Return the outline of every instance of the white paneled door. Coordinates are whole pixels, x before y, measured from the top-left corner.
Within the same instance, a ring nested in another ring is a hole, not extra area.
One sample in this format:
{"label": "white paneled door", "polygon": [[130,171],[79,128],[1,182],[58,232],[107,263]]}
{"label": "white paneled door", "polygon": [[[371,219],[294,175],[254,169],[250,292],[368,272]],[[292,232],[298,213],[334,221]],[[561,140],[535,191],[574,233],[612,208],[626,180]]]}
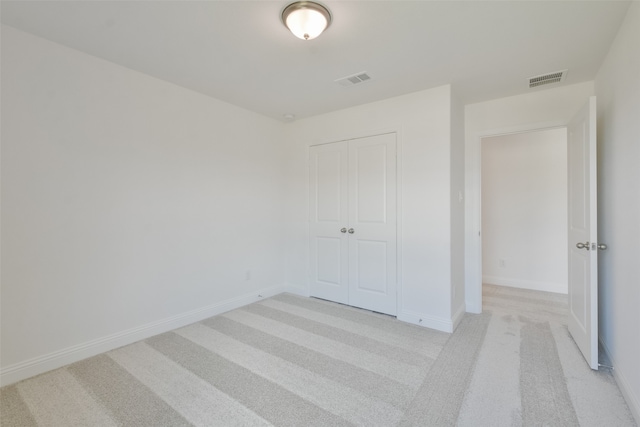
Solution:
{"label": "white paneled door", "polygon": [[591,97],[589,101],[572,120],[568,127],[568,183],[569,203],[568,208],[569,280],[568,296],[569,306],[568,329],[592,370],[598,368],[598,331],[597,250],[606,247],[597,243],[596,143],[596,97]]}
{"label": "white paneled door", "polygon": [[317,297],[393,315],[396,313],[396,135],[392,133],[310,147],[310,241],[311,275],[310,294]]}
{"label": "white paneled door", "polygon": [[340,303],[349,304],[348,276],[348,221],[348,142],[334,143],[310,147],[310,266],[311,272],[310,295]]}

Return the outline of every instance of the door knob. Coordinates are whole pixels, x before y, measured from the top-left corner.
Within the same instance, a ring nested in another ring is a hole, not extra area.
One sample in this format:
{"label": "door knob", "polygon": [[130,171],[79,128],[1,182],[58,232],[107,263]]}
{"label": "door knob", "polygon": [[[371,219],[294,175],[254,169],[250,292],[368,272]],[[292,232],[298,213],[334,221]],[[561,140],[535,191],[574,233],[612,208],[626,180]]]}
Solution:
{"label": "door knob", "polygon": [[602,250],[606,250],[607,249],[607,245],[605,244],[599,244],[597,245],[598,249]]}
{"label": "door knob", "polygon": [[589,250],[589,242],[583,243],[580,242],[576,244],[576,247],[579,249],[585,249]]}
{"label": "door knob", "polygon": [[349,228],[348,232],[351,234],[354,234],[355,230],[353,228]]}
{"label": "door knob", "polygon": [[341,234],[342,233],[346,233],[347,231],[348,230],[344,227],[340,229]]}

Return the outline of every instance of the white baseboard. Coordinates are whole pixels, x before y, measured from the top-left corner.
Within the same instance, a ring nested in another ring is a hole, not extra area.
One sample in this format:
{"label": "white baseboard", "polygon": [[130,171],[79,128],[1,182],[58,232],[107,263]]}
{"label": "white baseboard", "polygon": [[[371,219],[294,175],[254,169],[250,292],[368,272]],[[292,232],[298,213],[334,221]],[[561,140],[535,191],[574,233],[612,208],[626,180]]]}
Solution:
{"label": "white baseboard", "polygon": [[441,318],[437,317],[413,312],[405,310],[401,310],[397,315],[397,319],[406,322],[429,328],[445,332],[452,333],[454,329],[454,323],[451,319]]}
{"label": "white baseboard", "polygon": [[307,287],[296,286],[294,285],[288,284],[283,287],[283,292],[287,292],[293,294],[301,296],[308,297],[310,296],[309,288]]}
{"label": "white baseboard", "polygon": [[475,314],[479,314],[482,313],[482,304],[476,301],[466,301],[465,304],[466,308],[466,312]]}
{"label": "white baseboard", "polygon": [[516,288],[533,290],[550,292],[564,294],[568,294],[568,285],[565,283],[544,282],[516,279],[504,277],[483,275],[482,277],[483,283],[494,285],[514,287]]}
{"label": "white baseboard", "polygon": [[294,293],[297,288],[285,286],[275,286],[260,290],[164,319],[59,350],[54,352],[10,365],[0,370],[0,386],[11,384],[96,355],[117,348],[166,332],[173,330],[228,311],[232,310],[286,291]]}
{"label": "white baseboard", "polygon": [[466,307],[464,303],[462,303],[458,309],[454,312],[452,321],[453,323],[453,327],[452,331],[456,331],[455,330],[459,324],[463,317],[466,311]]}
{"label": "white baseboard", "polygon": [[635,395],[627,379],[628,377],[623,369],[617,364],[615,359],[608,348],[601,339],[600,342],[608,358],[611,362],[613,367],[613,374],[616,381],[626,402],[630,409],[638,425],[640,425],[640,396]]}

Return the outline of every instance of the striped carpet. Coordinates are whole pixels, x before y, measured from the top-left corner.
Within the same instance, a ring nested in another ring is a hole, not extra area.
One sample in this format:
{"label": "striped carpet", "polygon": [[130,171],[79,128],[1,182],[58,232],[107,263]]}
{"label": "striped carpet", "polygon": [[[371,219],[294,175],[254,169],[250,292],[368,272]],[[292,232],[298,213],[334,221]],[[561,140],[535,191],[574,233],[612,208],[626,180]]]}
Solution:
{"label": "striped carpet", "polygon": [[[563,302],[546,301],[544,311],[535,311],[536,295],[507,295],[519,309],[520,315],[506,314],[497,288],[485,295],[490,313],[465,316],[455,333],[451,335],[400,322],[391,317],[320,300],[282,294],[168,333],[162,334],[0,389],[0,425],[5,426],[333,426],[565,425],[632,425],[633,421],[609,373],[596,373],[593,389],[608,383],[604,392],[614,394],[613,413],[592,419],[592,410],[574,402],[582,394],[572,395],[572,384],[562,360],[575,357],[562,328]],[[581,382],[582,372],[571,372]]]}

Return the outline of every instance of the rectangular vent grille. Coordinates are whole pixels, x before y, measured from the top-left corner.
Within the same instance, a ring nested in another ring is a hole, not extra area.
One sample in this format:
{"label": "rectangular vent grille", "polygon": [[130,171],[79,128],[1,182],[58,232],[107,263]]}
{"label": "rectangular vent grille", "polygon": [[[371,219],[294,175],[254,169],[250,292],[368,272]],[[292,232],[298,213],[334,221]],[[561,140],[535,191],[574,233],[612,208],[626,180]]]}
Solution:
{"label": "rectangular vent grille", "polygon": [[365,72],[361,72],[352,75],[337,79],[335,82],[343,86],[351,86],[365,82],[371,80],[371,77]]}
{"label": "rectangular vent grille", "polygon": [[566,76],[567,70],[563,70],[555,72],[529,78],[529,87],[532,88],[543,85],[547,84],[556,83],[560,82],[564,80]]}

